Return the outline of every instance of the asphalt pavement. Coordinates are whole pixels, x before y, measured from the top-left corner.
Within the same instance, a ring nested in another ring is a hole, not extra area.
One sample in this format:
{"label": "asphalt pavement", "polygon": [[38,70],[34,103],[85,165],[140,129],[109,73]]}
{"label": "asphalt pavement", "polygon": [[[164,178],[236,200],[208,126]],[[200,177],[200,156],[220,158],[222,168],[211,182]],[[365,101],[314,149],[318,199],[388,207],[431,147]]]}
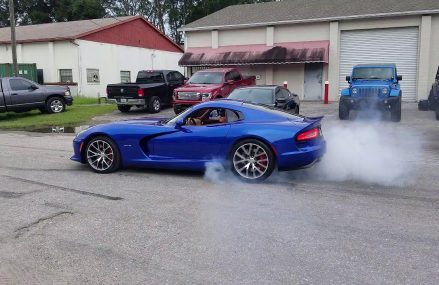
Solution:
{"label": "asphalt pavement", "polygon": [[[209,169],[208,174],[171,171],[130,169],[107,175],[96,175],[85,166],[70,161],[73,134],[46,134],[22,132],[0,132],[0,284],[439,284],[439,121],[434,120],[434,112],[418,112],[415,104],[403,104],[403,122],[397,123],[372,119],[370,114],[354,114],[351,121],[340,122],[337,117],[337,104],[303,103],[302,113],[309,116],[325,115],[323,131],[328,143],[328,154],[320,164],[307,170],[275,174],[266,182],[258,185],[241,183],[228,173]],[[147,112],[138,110],[128,114],[115,113],[97,118],[95,122],[150,116]],[[170,115],[173,111],[169,109],[158,115]]]}

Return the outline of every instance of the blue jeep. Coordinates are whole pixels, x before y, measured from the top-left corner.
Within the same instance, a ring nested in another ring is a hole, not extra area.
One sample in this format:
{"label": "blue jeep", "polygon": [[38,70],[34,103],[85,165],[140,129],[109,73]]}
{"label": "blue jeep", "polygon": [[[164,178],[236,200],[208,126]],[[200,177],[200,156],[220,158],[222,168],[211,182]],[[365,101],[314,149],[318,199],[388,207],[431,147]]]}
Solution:
{"label": "blue jeep", "polygon": [[361,64],[353,67],[352,75],[346,77],[350,87],[342,90],[339,104],[339,119],[344,120],[349,119],[350,110],[355,110],[376,109],[384,111],[389,110],[391,114],[391,120],[397,122],[401,121],[401,103],[402,93],[399,82],[403,77],[397,74],[397,69],[395,64]]}

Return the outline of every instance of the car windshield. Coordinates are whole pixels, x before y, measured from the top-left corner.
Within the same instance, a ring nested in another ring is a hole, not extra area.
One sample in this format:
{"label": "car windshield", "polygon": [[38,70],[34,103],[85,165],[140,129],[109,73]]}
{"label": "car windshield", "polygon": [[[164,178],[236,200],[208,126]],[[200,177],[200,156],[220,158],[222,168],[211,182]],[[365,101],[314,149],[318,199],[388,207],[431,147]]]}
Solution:
{"label": "car windshield", "polygon": [[387,67],[358,67],[353,70],[352,79],[354,80],[358,79],[375,80],[388,80],[393,79],[394,75],[393,72],[393,68]]}
{"label": "car windshield", "polygon": [[189,79],[188,83],[195,84],[217,84],[222,83],[223,79],[223,73],[219,72],[197,72]]}
{"label": "car windshield", "polygon": [[136,83],[146,84],[151,83],[164,83],[165,81],[163,76],[161,72],[156,72],[140,71],[138,74],[137,78]]}
{"label": "car windshield", "polygon": [[274,102],[274,98],[273,91],[270,89],[256,88],[244,88],[240,89],[235,89],[228,97],[228,99],[231,99],[247,101],[257,104],[261,104],[272,105]]}

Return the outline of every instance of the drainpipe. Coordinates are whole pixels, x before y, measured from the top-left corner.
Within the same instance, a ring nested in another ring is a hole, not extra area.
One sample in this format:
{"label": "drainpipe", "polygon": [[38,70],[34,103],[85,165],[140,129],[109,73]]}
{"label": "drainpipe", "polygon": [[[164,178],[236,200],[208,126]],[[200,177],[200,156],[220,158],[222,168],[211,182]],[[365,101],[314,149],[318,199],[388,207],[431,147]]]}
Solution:
{"label": "drainpipe", "polygon": [[81,59],[80,46],[76,41],[77,40],[74,40],[70,42],[77,47],[77,52],[78,70],[78,77],[79,75],[78,82],[78,86],[77,84],[78,92],[78,96],[82,96],[82,63]]}

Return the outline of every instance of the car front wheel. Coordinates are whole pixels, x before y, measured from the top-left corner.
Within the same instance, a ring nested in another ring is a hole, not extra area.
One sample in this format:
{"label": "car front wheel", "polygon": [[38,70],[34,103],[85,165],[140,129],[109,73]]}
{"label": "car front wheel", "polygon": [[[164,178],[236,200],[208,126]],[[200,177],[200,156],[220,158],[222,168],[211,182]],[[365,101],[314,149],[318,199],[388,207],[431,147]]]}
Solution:
{"label": "car front wheel", "polygon": [[236,144],[232,150],[231,155],[232,170],[241,180],[248,182],[259,182],[264,180],[269,177],[274,169],[275,163],[275,158],[270,148],[264,143],[255,139],[247,139]]}
{"label": "car front wheel", "polygon": [[160,112],[161,108],[161,105],[160,98],[156,96],[152,96],[150,100],[148,106],[148,108],[149,112],[153,113],[157,113]]}
{"label": "car front wheel", "polygon": [[394,105],[392,107],[390,111],[391,111],[391,120],[394,122],[400,122],[401,120],[401,98],[399,98],[397,103]]}
{"label": "car front wheel", "polygon": [[65,104],[64,100],[58,97],[53,97],[49,99],[46,104],[46,111],[49,113],[60,113],[64,111],[65,109]]}
{"label": "car front wheel", "polygon": [[120,165],[120,153],[115,143],[110,139],[106,137],[101,136],[94,138],[87,144],[84,155],[87,163],[90,168],[95,172],[102,174],[110,173],[115,171],[119,169]]}
{"label": "car front wheel", "polygon": [[348,104],[343,100],[340,99],[339,104],[339,119],[342,120],[347,120],[349,119],[350,111]]}

